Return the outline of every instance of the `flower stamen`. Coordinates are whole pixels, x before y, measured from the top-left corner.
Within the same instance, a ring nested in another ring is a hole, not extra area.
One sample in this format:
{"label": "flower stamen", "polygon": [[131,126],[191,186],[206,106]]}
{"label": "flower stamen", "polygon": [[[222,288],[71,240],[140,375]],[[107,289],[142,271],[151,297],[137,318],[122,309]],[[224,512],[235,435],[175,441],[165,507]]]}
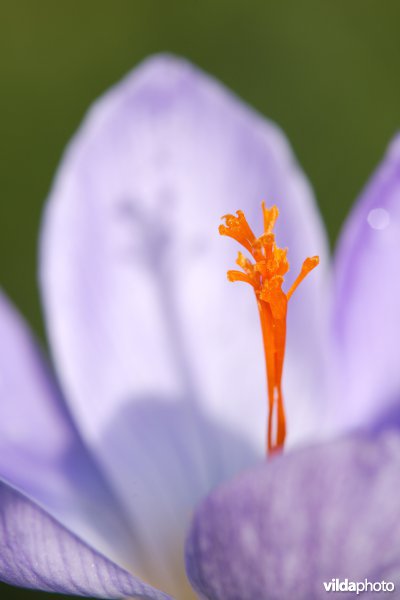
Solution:
{"label": "flower stamen", "polygon": [[262,206],[264,230],[263,234],[257,238],[250,227],[242,210],[237,211],[236,216],[229,214],[224,216],[225,224],[219,226],[219,234],[231,237],[241,244],[250,254],[254,262],[239,252],[236,262],[242,270],[228,270],[227,275],[229,281],[241,281],[252,285],[256,297],[262,332],[267,376],[268,398],[268,418],[266,448],[269,454],[282,450],[286,436],[286,421],[282,389],[282,378],[286,339],[286,322],[288,301],[307,274],[319,264],[318,256],[307,258],[304,262],[300,272],[287,293],[282,290],[283,279],[289,269],[287,250],[276,246],[273,230],[279,214],[278,208],[274,206],[268,209],[263,201]]}

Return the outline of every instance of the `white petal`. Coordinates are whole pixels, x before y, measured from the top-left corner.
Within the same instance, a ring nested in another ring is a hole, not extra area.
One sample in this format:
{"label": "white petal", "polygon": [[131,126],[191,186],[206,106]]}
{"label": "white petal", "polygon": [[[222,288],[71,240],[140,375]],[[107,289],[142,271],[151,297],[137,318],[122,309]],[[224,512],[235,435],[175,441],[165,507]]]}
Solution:
{"label": "white petal", "polygon": [[308,417],[316,372],[321,372],[322,312],[328,257],[324,235],[311,192],[281,132],[237,100],[213,80],[182,61],[165,56],[149,60],[96,104],[67,152],[51,194],[43,234],[41,275],[49,332],[59,372],[79,425],[124,499],[151,557],[170,555],[173,538],[180,549],[192,505],[219,480],[242,467],[263,451],[266,408],[265,375],[257,310],[249,288],[226,282],[226,270],[232,267],[238,250],[230,240],[220,238],[217,229],[222,214],[243,208],[260,231],[260,202],[277,203],[282,212],[277,231],[279,243],[288,246],[294,277],[306,255],[320,254],[322,266],[303,285],[292,302],[289,321],[289,345],[285,378],[293,438],[306,434],[300,419]]}

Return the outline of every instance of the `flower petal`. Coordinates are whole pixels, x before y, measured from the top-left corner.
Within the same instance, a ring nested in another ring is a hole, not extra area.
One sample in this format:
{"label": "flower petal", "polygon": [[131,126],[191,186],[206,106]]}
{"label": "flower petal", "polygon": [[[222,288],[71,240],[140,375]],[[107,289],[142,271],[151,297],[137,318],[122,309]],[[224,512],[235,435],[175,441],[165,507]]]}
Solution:
{"label": "flower petal", "polygon": [[0,292],[0,476],[32,498],[68,527],[101,550],[121,560],[133,551],[126,532],[126,525],[119,511],[117,502],[111,496],[73,426],[52,376],[26,326],[4,296]]}
{"label": "flower petal", "polygon": [[60,593],[103,598],[113,598],[130,597],[159,600],[166,600],[170,597],[143,583],[91,548],[75,536],[36,504],[4,482],[0,482],[0,580],[13,585]]}
{"label": "flower petal", "polygon": [[400,136],[394,140],[381,164],[361,196],[346,224],[337,248],[336,257],[335,319],[334,324],[341,360],[339,365],[343,386],[332,408],[333,418],[338,426],[351,426],[369,423],[380,413],[400,408],[400,371],[399,367],[400,333]]}
{"label": "flower petal", "polygon": [[[277,232],[279,242],[289,246],[294,275],[307,254],[321,254],[323,267],[306,282],[290,307],[289,344],[285,379],[293,437],[304,435],[302,420],[309,413],[306,398],[320,397],[309,392],[320,366],[322,329],[320,317],[327,259],[325,239],[309,186],[303,177],[281,132],[272,124],[260,118],[211,79],[183,61],[169,57],[156,57],[148,61],[96,103],[66,154],[50,197],[43,230],[41,276],[49,333],[62,383],[83,433],[111,477],[146,542],[152,559],[171,555],[166,539],[182,539],[190,508],[210,487],[251,460],[251,454],[263,452],[266,404],[265,377],[261,336],[255,303],[246,285],[233,288],[226,280],[226,270],[233,265],[237,250],[230,241],[219,238],[217,230],[221,215],[243,207],[253,222],[261,223],[261,199],[280,205],[281,217]],[[212,433],[227,428],[232,438],[243,436],[243,443],[225,446],[226,435]],[[241,452],[246,443],[253,451]]]}
{"label": "flower petal", "polygon": [[305,449],[275,458],[218,489],[204,501],[196,513],[187,543],[187,568],[189,577],[196,590],[207,600],[258,600],[295,598],[299,600],[326,598],[323,583],[335,578],[357,581],[390,581],[397,580],[400,567],[400,526],[398,500],[400,481],[400,438],[398,433],[387,432],[376,439],[356,437]]}

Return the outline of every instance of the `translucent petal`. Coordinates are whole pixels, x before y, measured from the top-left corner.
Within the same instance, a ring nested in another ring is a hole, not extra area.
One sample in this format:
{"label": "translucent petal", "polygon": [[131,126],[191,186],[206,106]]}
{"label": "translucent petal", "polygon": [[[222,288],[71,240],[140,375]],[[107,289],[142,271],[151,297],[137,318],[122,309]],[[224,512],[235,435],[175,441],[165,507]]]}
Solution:
{"label": "translucent petal", "polygon": [[396,138],[362,194],[346,223],[336,251],[335,264],[334,331],[338,347],[339,369],[342,385],[332,407],[332,420],[338,428],[365,425],[377,420],[394,419],[398,421],[400,410],[400,371],[399,367],[400,309],[400,138]]}
{"label": "translucent petal", "polygon": [[113,497],[75,429],[54,379],[26,325],[4,296],[0,292],[0,476],[32,498],[66,526],[110,556],[127,564],[133,551],[128,528],[118,503]]}
{"label": "translucent petal", "polygon": [[248,108],[215,81],[180,59],[160,56],[147,61],[96,103],[65,155],[50,196],[42,236],[41,279],[49,334],[62,384],[82,432],[109,475],[147,549],[153,573],[164,568],[165,578],[175,579],[170,557],[180,556],[186,526],[195,502],[218,482],[249,463],[264,450],[266,393],[261,336],[255,303],[245,285],[233,287],[226,280],[226,270],[232,266],[237,250],[229,240],[221,240],[217,230],[221,215],[242,208],[262,228],[261,200],[279,205],[281,216],[277,231],[280,245],[288,245],[295,277],[306,255],[320,254],[322,265],[317,277],[311,276],[291,303],[288,350],[285,377],[292,439],[305,437],[315,422],[312,401],[320,402],[317,378],[322,372],[320,347],[324,336],[325,278],[328,262],[325,239],[312,194],[280,130]]}

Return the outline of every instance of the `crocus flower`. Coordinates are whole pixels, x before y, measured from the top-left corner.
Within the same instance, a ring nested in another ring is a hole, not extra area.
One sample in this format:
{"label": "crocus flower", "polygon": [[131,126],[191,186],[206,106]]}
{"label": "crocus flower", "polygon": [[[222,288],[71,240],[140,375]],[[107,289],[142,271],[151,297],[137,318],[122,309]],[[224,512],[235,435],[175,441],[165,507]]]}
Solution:
{"label": "crocus flower", "polygon": [[[40,282],[54,370],[47,364],[25,323],[2,294],[0,304],[0,578],[8,583],[51,591],[109,598],[190,599],[193,593],[184,576],[183,544],[196,506],[215,486],[225,481],[196,511],[187,544],[187,569],[193,585],[201,597],[213,599],[311,598],[322,593],[321,577],[371,575],[379,577],[397,568],[399,541],[398,485],[400,448],[397,434],[386,431],[400,388],[397,349],[400,326],[398,262],[400,213],[397,193],[400,150],[396,141],[352,214],[338,247],[333,284],[325,234],[309,187],[279,129],[249,109],[214,81],[184,62],[167,56],[148,60],[95,104],[64,156],[47,205],[40,243]],[[242,207],[255,227],[262,198],[281,210],[275,235],[290,251],[292,273],[298,273],[304,256],[320,255],[319,271],[305,281],[289,307],[283,384],[288,424],[287,453],[264,462],[266,408],[261,336],[256,312],[244,286],[232,289],[224,274],[231,263],[231,249],[215,233],[220,216]],[[328,443],[319,439],[367,426],[369,434],[351,434]]]}

